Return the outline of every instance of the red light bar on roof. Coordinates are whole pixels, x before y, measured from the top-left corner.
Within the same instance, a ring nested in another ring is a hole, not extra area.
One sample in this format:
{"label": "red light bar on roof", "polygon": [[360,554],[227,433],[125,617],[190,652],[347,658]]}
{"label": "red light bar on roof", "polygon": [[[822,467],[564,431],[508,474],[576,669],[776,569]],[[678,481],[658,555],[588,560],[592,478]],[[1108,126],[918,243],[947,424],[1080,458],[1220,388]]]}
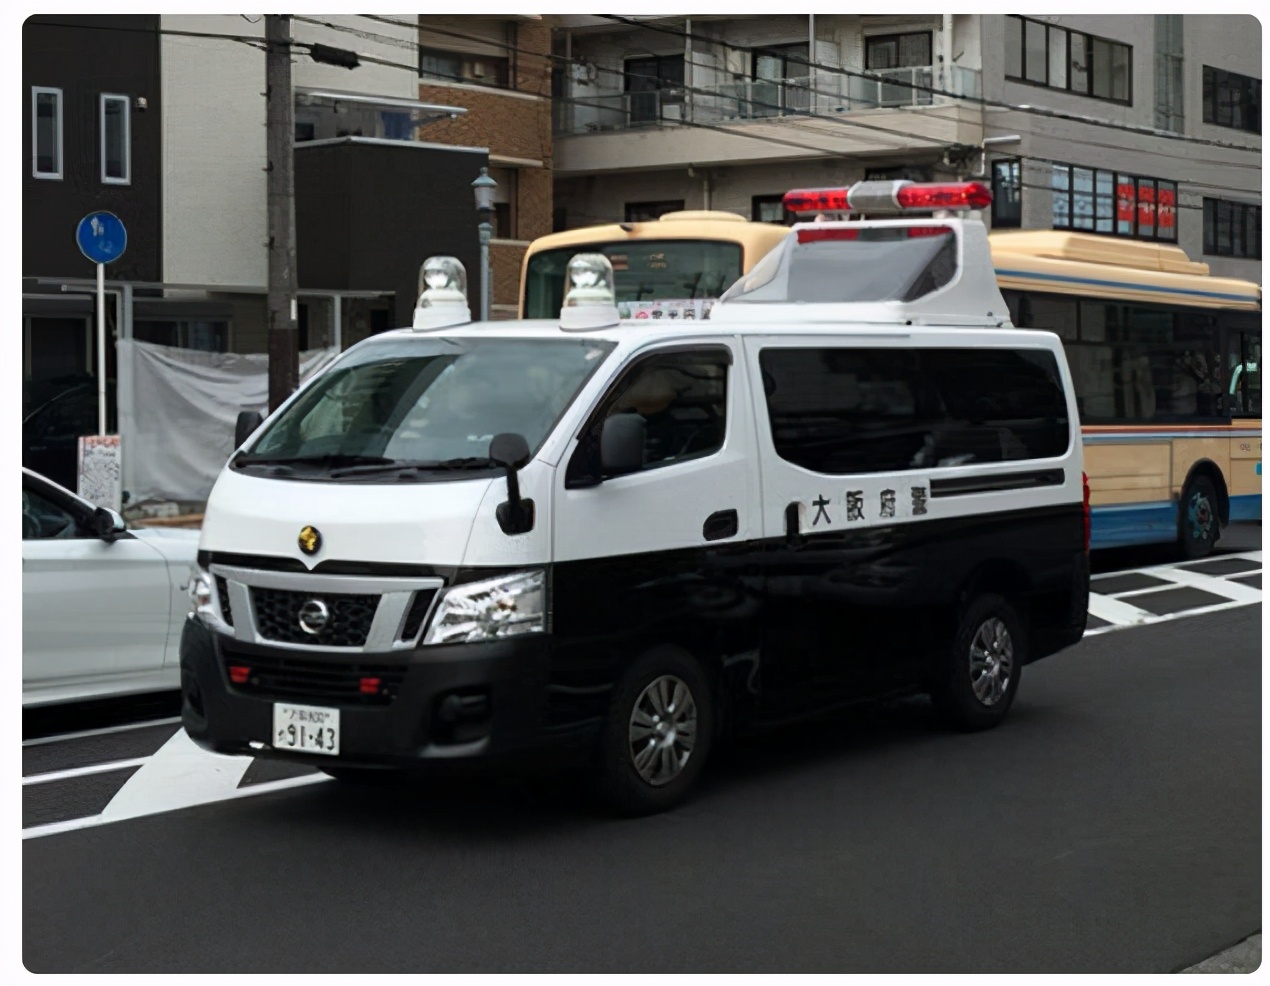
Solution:
{"label": "red light bar on roof", "polygon": [[862,231],[865,239],[892,239],[881,234],[895,233],[897,238],[912,238],[952,234],[952,228],[948,226],[918,226],[891,228],[881,230],[869,228],[861,229],[840,225],[827,225],[823,226],[817,225],[800,228],[796,231],[797,243],[802,244],[819,242],[855,240],[860,239]]}
{"label": "red light bar on roof", "polygon": [[848,211],[878,213],[926,212],[937,210],[966,210],[987,208],[992,200],[991,191],[985,183],[975,181],[950,183],[876,182],[858,182],[849,188],[798,189],[787,192],[783,198],[784,207],[791,212],[799,213]]}

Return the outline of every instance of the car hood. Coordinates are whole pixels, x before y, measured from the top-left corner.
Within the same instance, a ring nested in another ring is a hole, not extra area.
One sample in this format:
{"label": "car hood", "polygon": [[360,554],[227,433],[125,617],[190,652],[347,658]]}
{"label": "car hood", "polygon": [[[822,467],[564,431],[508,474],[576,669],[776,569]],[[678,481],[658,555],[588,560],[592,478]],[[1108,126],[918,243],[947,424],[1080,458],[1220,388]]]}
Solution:
{"label": "car hood", "polygon": [[[475,519],[494,478],[475,478],[455,481],[381,484],[313,482],[251,476],[226,468],[219,477],[207,503],[200,548],[215,554],[223,553],[294,558],[310,569],[325,561],[371,558],[387,563],[445,565],[461,564]],[[308,526],[317,529],[321,543],[313,555],[304,554],[298,546],[300,531]]]}

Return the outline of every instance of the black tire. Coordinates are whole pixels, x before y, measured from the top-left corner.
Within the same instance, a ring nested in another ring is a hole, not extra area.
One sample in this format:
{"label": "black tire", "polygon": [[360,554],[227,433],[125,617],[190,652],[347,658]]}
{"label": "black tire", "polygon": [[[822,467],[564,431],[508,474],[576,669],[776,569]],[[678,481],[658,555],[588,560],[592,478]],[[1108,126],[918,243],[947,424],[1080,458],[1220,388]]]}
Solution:
{"label": "black tire", "polygon": [[[645,654],[630,667],[617,686],[602,733],[595,779],[595,790],[609,807],[624,815],[643,815],[664,811],[683,802],[695,788],[712,745],[715,723],[714,702],[709,682],[696,659],[678,647],[660,647]],[[636,721],[637,707],[645,720],[660,706],[670,715],[656,724]],[[643,751],[644,729],[649,741],[646,760],[636,763]],[[678,689],[679,685],[687,692],[687,701]],[[692,723],[691,735],[685,728]],[[661,691],[653,686],[660,681]]]}
{"label": "black tire", "polygon": [[976,731],[995,727],[1005,718],[1017,692],[1021,669],[1027,658],[1026,627],[1013,607],[1001,595],[980,594],[966,607],[953,641],[936,670],[931,696],[937,712],[948,726],[965,731]]}
{"label": "black tire", "polygon": [[1183,491],[1179,505],[1178,526],[1178,541],[1182,557],[1188,560],[1203,558],[1211,552],[1220,535],[1220,523],[1218,511],[1218,498],[1212,481],[1204,475],[1192,476]]}

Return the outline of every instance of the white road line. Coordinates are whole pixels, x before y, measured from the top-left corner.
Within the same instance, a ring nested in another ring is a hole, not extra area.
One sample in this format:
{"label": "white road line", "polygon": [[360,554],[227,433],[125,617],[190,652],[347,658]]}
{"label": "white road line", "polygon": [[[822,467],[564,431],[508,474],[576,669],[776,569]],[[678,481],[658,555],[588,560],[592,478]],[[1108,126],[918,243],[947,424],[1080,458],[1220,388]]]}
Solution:
{"label": "white road line", "polygon": [[[23,839],[43,837],[126,820],[121,817],[108,817],[109,808],[101,814],[24,828],[22,835]],[[209,801],[224,801],[264,794],[300,787],[331,780],[326,774],[300,776],[272,782],[252,785],[237,789],[231,794],[210,799]],[[170,808],[162,808],[150,813],[158,813],[176,809]],[[244,758],[249,764],[251,758]]]}
{"label": "white road line", "polygon": [[91,765],[63,770],[24,776],[22,780],[23,786],[39,784],[112,771],[145,764],[150,757],[141,757],[131,759]]}
{"label": "white road line", "polygon": [[1261,590],[1237,583],[1231,583],[1219,577],[1162,566],[1148,570],[1149,574],[1166,582],[1167,584],[1115,593],[1114,598],[1122,600],[1183,587],[1193,588],[1234,601],[1250,603],[1260,601],[1262,597]]}
{"label": "white road line", "polygon": [[104,735],[162,725],[179,724],[181,720],[180,716],[174,717],[82,731],[32,739],[23,741],[23,747],[43,745],[81,738]]}
{"label": "white road line", "polygon": [[1224,611],[1258,603],[1260,599],[1253,601],[1233,601],[1161,615],[1149,614],[1151,618],[1137,623],[1111,624],[1107,626],[1086,630],[1084,637],[1096,635],[1112,631],[1125,629],[1131,626],[1144,625],[1174,620]]}
{"label": "white road line", "polygon": [[1124,626],[1143,624],[1151,621],[1156,618],[1155,614],[1108,596],[1102,596],[1091,592],[1088,605],[1088,613],[1109,623]]}

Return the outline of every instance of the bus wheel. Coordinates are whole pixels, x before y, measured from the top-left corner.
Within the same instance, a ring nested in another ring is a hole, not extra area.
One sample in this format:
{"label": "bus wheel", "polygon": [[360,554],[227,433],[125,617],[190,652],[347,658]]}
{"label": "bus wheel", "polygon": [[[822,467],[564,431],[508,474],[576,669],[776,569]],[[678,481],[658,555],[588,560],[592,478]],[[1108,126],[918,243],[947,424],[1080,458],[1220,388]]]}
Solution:
{"label": "bus wheel", "polygon": [[1220,529],[1217,511],[1218,497],[1210,479],[1198,474],[1190,480],[1182,495],[1179,507],[1179,542],[1182,554],[1187,560],[1201,558],[1210,553],[1218,538]]}
{"label": "bus wheel", "polygon": [[965,612],[951,648],[947,652],[931,695],[938,714],[949,726],[968,731],[983,730],[997,725],[1004,719],[1017,693],[1021,669],[1026,660],[1026,637],[1023,625],[1012,606],[1003,598],[994,594],[983,594],[974,599]]}
{"label": "bus wheel", "polygon": [[678,648],[664,647],[648,652],[631,667],[617,687],[603,731],[596,782],[597,790],[608,805],[623,814],[642,815],[666,810],[685,800],[697,783],[709,751],[714,729],[714,710],[710,686],[696,659]]}

